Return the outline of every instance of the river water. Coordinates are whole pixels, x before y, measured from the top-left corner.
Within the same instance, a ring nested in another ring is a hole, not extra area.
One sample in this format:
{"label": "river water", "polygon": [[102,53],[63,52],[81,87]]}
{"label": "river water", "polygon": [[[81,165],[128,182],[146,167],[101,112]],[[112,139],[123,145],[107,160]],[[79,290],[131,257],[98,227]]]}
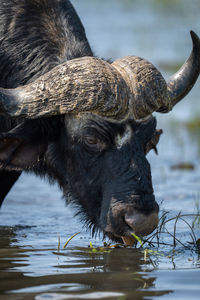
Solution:
{"label": "river water", "polygon": [[[174,234],[174,221],[168,222],[164,232],[160,234],[159,248],[154,239],[154,244],[143,246],[149,249],[146,257],[144,247],[107,249],[102,248],[103,242],[100,235],[92,239],[90,232],[78,218],[74,216],[75,212],[73,208],[67,207],[57,186],[52,186],[40,179],[30,175],[23,175],[9,194],[0,211],[0,299],[34,299],[38,300],[49,299],[157,299],[184,300],[200,298],[200,265],[199,250],[193,248],[193,232],[186,222],[192,225],[195,220],[194,231],[197,239],[200,238],[199,222],[192,217],[185,217],[176,223],[176,241],[170,234]],[[85,26],[89,40],[96,56],[115,59],[130,54],[144,57],[156,65],[167,79],[188,56],[191,50],[191,42],[189,30],[195,30],[200,36],[200,0],[169,0],[165,1],[151,0],[100,0],[74,0],[73,2]],[[152,152],[148,156],[152,169],[153,182],[156,198],[161,207],[161,213],[168,211],[167,218],[176,217],[181,210],[182,215],[197,213],[200,205],[200,174],[199,135],[193,135],[186,130],[185,123],[200,116],[199,94],[200,86],[199,79],[195,87],[185,100],[181,103],[169,115],[157,115],[158,127],[163,129],[164,133],[158,147],[159,157]],[[179,163],[189,163],[192,167],[188,169],[171,168]],[[72,240],[64,250],[63,247],[68,238],[77,232],[82,232]],[[94,248],[88,248],[91,241]],[[60,238],[60,248],[57,242]]]}

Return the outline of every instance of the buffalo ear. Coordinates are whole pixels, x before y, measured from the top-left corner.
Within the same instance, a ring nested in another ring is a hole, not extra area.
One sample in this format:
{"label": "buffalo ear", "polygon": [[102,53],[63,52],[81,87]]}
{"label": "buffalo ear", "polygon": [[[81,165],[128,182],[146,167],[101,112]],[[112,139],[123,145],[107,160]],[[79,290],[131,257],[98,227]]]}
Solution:
{"label": "buffalo ear", "polygon": [[45,152],[47,148],[48,143],[47,139],[42,137],[42,136],[37,134],[37,128],[31,126],[25,122],[19,125],[10,131],[6,133],[0,133],[0,168],[11,170],[24,170],[29,169],[34,166]]}
{"label": "buffalo ear", "polygon": [[162,129],[158,130],[156,130],[153,135],[151,139],[146,143],[145,148],[145,154],[146,154],[151,150],[153,149],[154,150],[156,154],[158,154],[157,149],[156,147],[160,139],[161,134],[163,133]]}

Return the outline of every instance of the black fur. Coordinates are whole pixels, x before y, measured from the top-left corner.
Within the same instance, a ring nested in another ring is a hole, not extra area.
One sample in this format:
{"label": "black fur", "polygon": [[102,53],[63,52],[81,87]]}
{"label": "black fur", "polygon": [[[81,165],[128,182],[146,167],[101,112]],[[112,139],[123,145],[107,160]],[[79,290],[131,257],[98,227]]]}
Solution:
{"label": "black fur", "polygon": [[57,65],[67,60],[74,58],[88,55],[89,56],[93,55],[86,38],[84,29],[70,1],[62,0],[0,0],[0,35],[1,39],[0,46],[0,70],[1,74],[0,83],[0,87],[12,88],[34,80],[41,75],[47,72]]}

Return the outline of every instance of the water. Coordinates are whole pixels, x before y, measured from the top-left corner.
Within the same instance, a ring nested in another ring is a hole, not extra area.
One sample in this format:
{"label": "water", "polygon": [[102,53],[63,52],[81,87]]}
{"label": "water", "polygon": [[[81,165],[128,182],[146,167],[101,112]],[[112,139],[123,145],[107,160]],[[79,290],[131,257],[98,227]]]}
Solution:
{"label": "water", "polygon": [[[171,245],[161,245],[145,257],[143,249],[101,249],[95,250],[87,247],[91,241],[94,247],[101,247],[103,243],[100,237],[92,238],[90,233],[83,225],[78,218],[74,218],[74,208],[66,207],[59,189],[33,176],[23,175],[8,196],[0,212],[0,299],[34,299],[38,300],[49,299],[174,299],[199,299],[200,287],[200,264],[199,253],[193,250],[190,243],[193,239],[190,235],[191,231],[187,224],[180,220],[177,224],[177,237],[183,245],[177,242],[175,249],[171,246],[173,238],[166,234],[162,234],[160,242]],[[143,1],[98,0],[88,1],[75,0],[73,2],[85,26],[89,40],[97,56],[114,59],[130,54],[134,54],[147,58],[159,68],[166,78],[173,73],[177,66],[187,58],[191,49],[190,28],[200,34],[200,23],[199,19],[200,5],[198,0],[188,1],[159,1],[153,0]],[[158,158],[154,153],[150,153],[148,157],[152,167],[152,174],[156,198],[162,209],[170,211],[169,216],[176,216],[181,210],[184,215],[197,211],[196,205],[200,202],[200,161],[196,139],[190,138],[181,124],[200,114],[199,95],[199,80],[190,95],[168,115],[158,115],[158,127],[165,130],[158,147],[159,153]],[[171,166],[180,162],[190,162],[195,165],[195,170],[172,170]],[[64,244],[71,235],[81,231],[69,244],[66,249],[62,249]],[[169,222],[167,229],[173,234],[174,222]],[[195,229],[196,238],[200,238],[198,225]],[[185,219],[191,224],[194,219],[189,217]],[[58,249],[58,237],[60,237],[60,249]],[[188,250],[182,246],[187,244]]]}

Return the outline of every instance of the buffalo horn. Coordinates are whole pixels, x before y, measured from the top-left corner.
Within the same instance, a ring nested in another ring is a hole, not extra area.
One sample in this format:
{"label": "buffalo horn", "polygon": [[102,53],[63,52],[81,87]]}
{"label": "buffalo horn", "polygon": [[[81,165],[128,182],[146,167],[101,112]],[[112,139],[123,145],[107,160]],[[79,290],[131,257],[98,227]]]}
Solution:
{"label": "buffalo horn", "polygon": [[128,100],[129,96],[127,92],[126,84],[118,71],[107,62],[97,58],[91,57],[84,57],[68,61],[63,64],[56,67],[47,73],[43,75],[30,84],[13,89],[6,89],[0,88],[0,113],[8,115],[12,117],[20,117],[33,119],[53,115],[70,113],[91,112],[104,116],[110,119],[122,119],[126,117],[128,109]]}
{"label": "buffalo horn", "polygon": [[192,52],[189,58],[177,73],[169,78],[166,82],[159,71],[149,62],[141,58],[132,56],[119,59],[113,63],[113,66],[120,72],[127,84],[130,90],[130,98],[129,102],[130,114],[132,115],[137,119],[145,118],[146,117],[155,111],[162,112],[168,112],[182,99],[183,99],[192,88],[198,78],[200,71],[200,40],[196,34],[191,31],[191,35],[193,43],[193,47]]}
{"label": "buffalo horn", "polygon": [[[170,102],[169,108],[171,109],[182,99],[187,95],[192,88],[196,81],[200,73],[200,40],[198,36],[192,31],[190,32],[193,43],[193,48],[190,56],[177,73],[176,73],[167,80],[167,85],[169,94]],[[162,111],[162,108],[160,108],[160,111]]]}
{"label": "buffalo horn", "polygon": [[120,121],[129,117],[137,119],[145,118],[155,111],[163,112],[167,112],[189,92],[197,79],[200,72],[200,41],[197,35],[193,31],[191,33],[193,44],[193,49],[190,57],[178,72],[174,75],[166,82],[158,70],[149,62],[141,58],[134,56],[128,56],[118,60],[111,64],[103,60],[93,57],[84,57],[68,61],[63,64],[56,67],[49,72],[43,75],[30,84],[13,89],[6,89],[0,88],[0,113],[6,114],[12,117],[37,118],[52,115],[72,113],[91,112],[107,118]]}

